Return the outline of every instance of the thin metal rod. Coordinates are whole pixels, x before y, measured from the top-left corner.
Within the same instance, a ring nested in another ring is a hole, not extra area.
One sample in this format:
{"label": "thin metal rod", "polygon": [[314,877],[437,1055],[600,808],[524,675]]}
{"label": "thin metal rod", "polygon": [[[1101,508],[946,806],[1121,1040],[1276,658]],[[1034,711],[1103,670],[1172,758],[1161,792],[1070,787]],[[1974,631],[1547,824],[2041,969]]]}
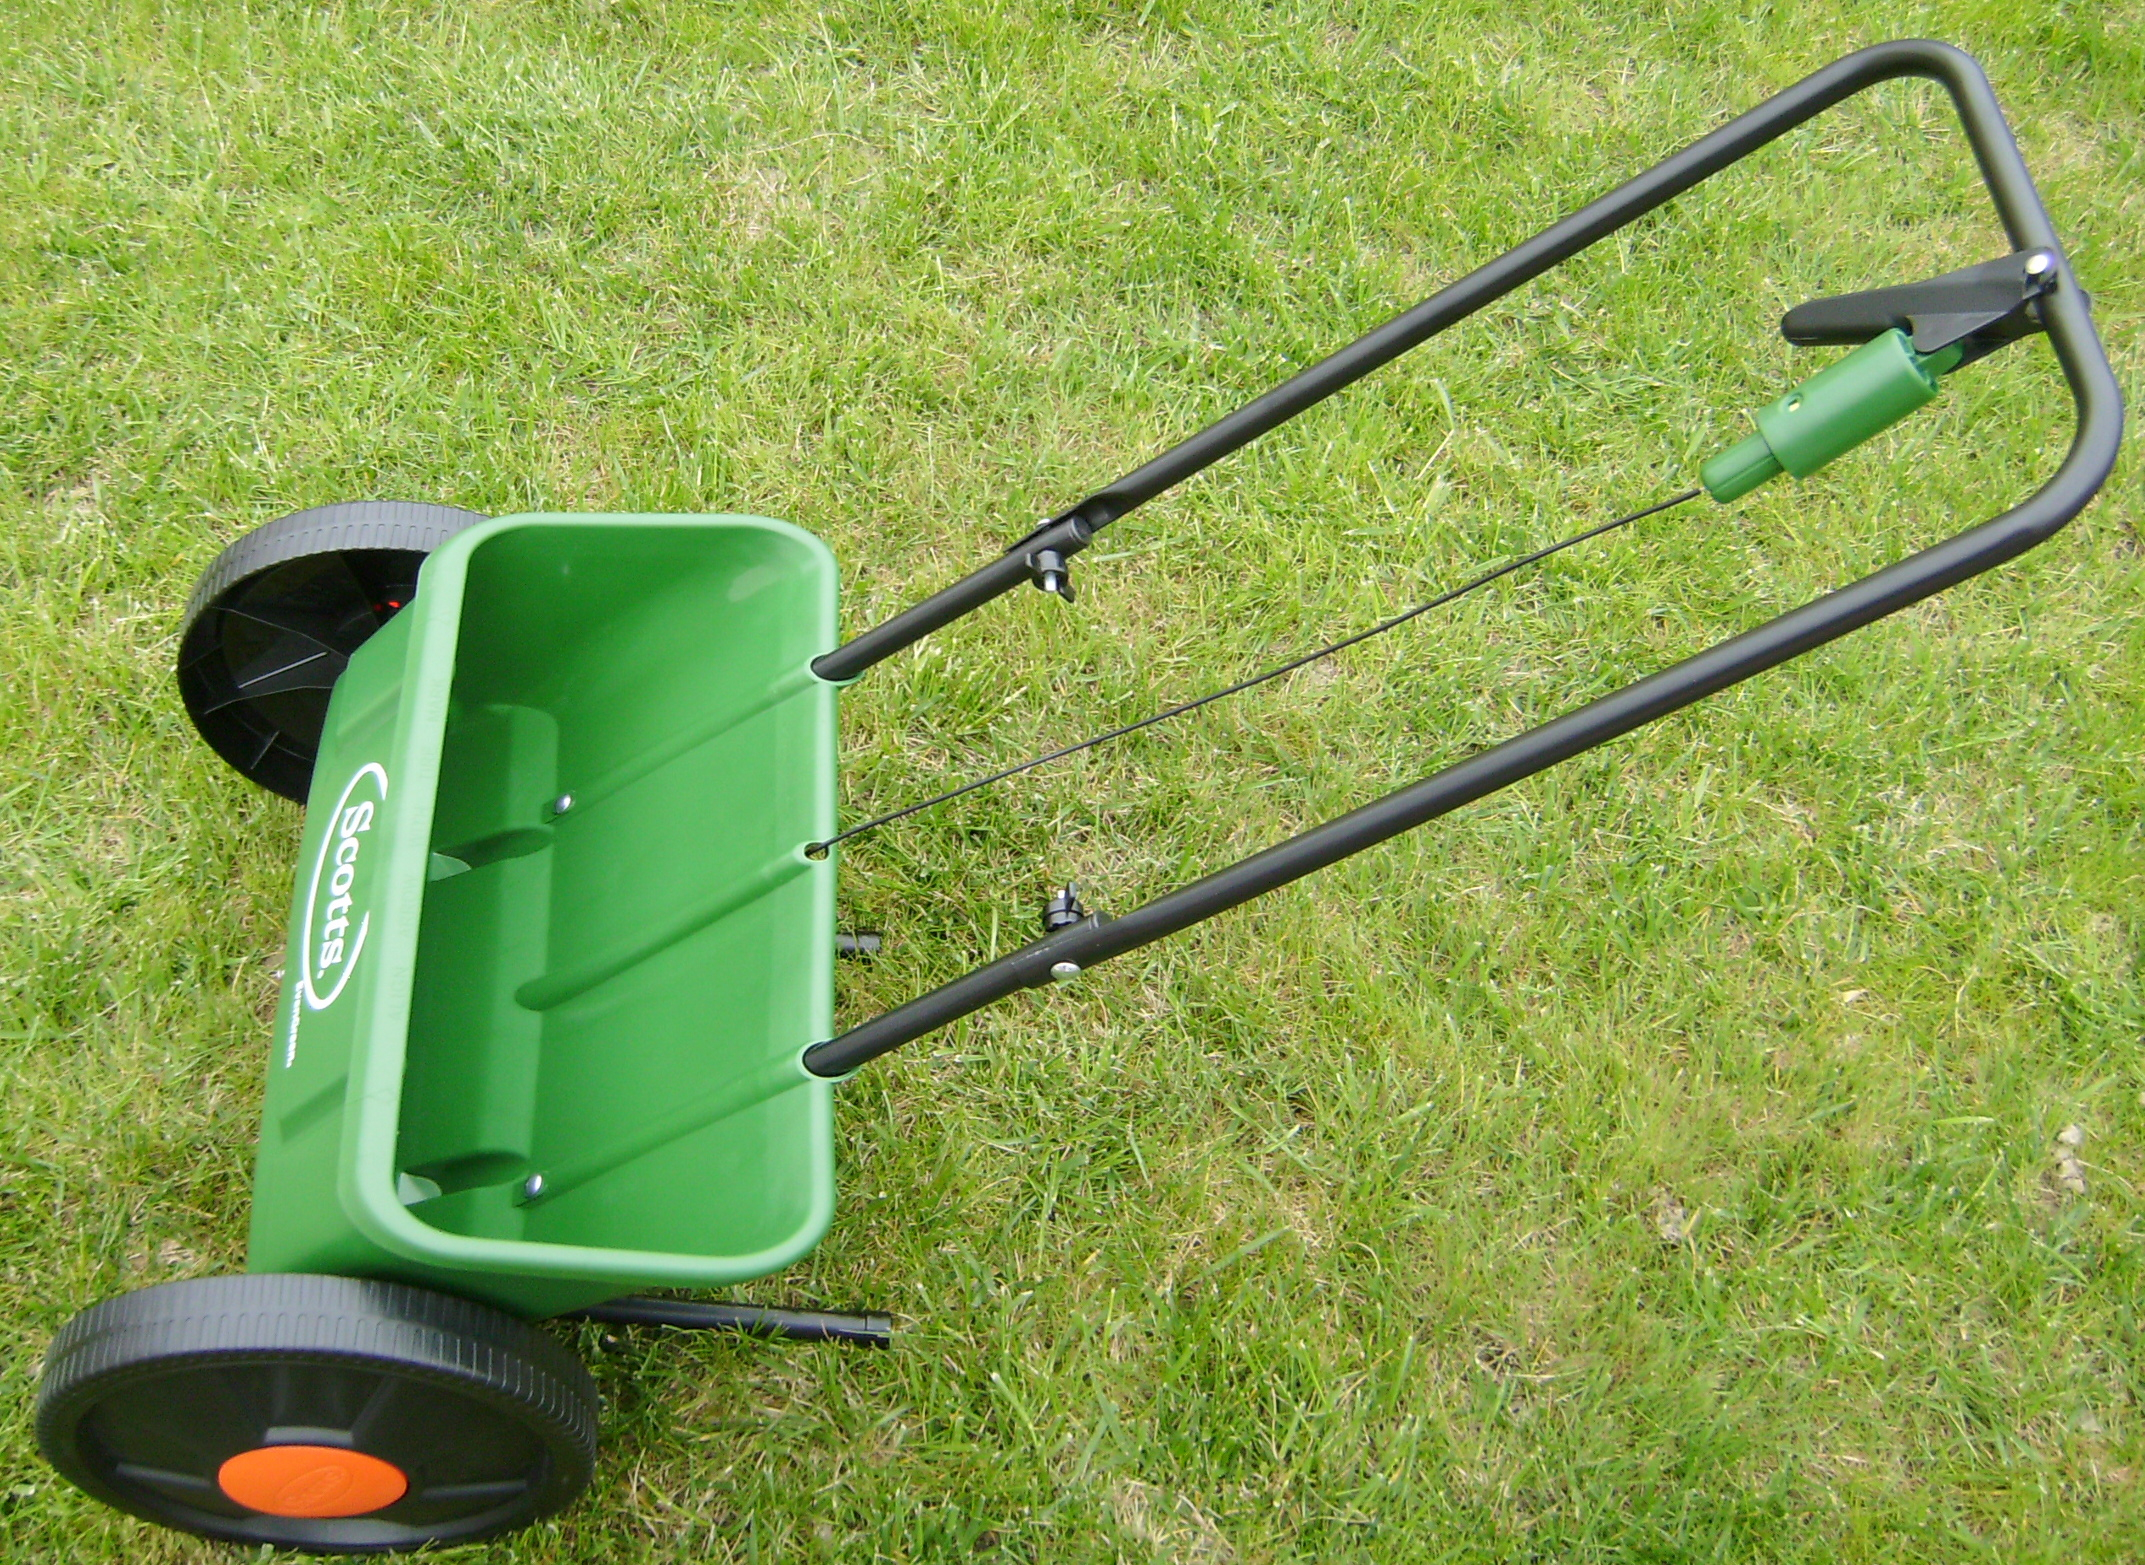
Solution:
{"label": "thin metal rod", "polygon": [[677,1329],[733,1331],[798,1341],[839,1341],[880,1348],[892,1346],[892,1319],[885,1315],[775,1309],[752,1306],[635,1296],[615,1299],[577,1311],[567,1317],[608,1324],[669,1326]]}
{"label": "thin metal rod", "polygon": [[1704,491],[1695,488],[1512,559],[1378,624],[1234,683],[1124,725],[1056,749],[847,828],[825,840],[806,844],[805,855],[816,859],[837,844],[1031,770],[1181,716],[1276,679],[1386,633],[1518,571],[1571,548],[1693,500]]}
{"label": "thin metal rod", "polygon": [[2072,444],[2056,473],[2034,494],[2002,515],[1377,801],[1167,895],[1113,922],[1090,917],[804,1052],[803,1063],[814,1074],[832,1078],[1012,993],[1050,981],[1055,969],[1083,969],[1187,927],[1553,766],[2011,559],[2050,537],[2090,502],[2111,470],[2121,438],[2122,398],[2079,287],[1984,75],[1969,55],[1938,42],[1906,41],[1874,46],[1825,68],[1668,161],[1697,160],[1708,174],[1877,81],[1904,76],[1930,76],[1949,90],[2013,248],[2044,247],[2059,255],[2057,283],[2041,302],[2042,317],[2078,413]]}

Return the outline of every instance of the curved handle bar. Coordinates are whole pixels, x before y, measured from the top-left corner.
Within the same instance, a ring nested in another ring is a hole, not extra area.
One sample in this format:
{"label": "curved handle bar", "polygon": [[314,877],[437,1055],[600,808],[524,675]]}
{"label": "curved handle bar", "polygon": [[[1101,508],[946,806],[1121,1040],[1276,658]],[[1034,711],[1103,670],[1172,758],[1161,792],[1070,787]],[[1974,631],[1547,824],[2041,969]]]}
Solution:
{"label": "curved handle bar", "polygon": [[[1955,103],[2014,250],[2056,245],[2055,235],[1984,74],[1970,55],[1943,43],[1914,40],[1876,45],[1828,66],[1485,265],[1058,516],[970,575],[813,661],[815,674],[841,683],[1033,577],[1032,557],[1046,548],[1069,560],[1109,523],[1820,113],[1877,83],[1903,76],[1924,76],[1945,85]],[[2111,375],[2104,389],[2084,384],[2092,362],[2107,368],[2066,266],[2063,291],[2078,302],[2077,318],[2067,337],[2048,325],[2081,412],[2080,443],[2112,454],[2121,415]],[[2104,432],[2092,427],[2097,411],[2113,414],[2117,426]]]}
{"label": "curved handle bar", "polygon": [[[2121,394],[2080,289],[1985,75],[1969,54],[1943,43],[1910,39],[1873,46],[1825,67],[1618,188],[1094,497],[1096,522],[1076,508],[1044,531],[1091,532],[1107,521],[1817,115],[1877,83],[1909,75],[1932,79],[1947,88],[2013,249],[2046,248],[2057,254],[2058,282],[2040,301],[2041,316],[2076,405],[2077,426],[2065,460],[2039,491],[2001,515],[1383,798],[1107,922],[1090,917],[805,1051],[802,1064],[816,1076],[835,1077],[995,1000],[1150,943],[1490,794],[2009,560],[2044,541],[2084,508],[2104,482],[2116,457],[2122,426]],[[1017,569],[980,602],[1025,578],[1021,550],[1038,546],[1042,533],[1007,557]],[[902,625],[906,615],[830,654],[824,663]],[[961,590],[958,586],[910,612],[911,616]]]}

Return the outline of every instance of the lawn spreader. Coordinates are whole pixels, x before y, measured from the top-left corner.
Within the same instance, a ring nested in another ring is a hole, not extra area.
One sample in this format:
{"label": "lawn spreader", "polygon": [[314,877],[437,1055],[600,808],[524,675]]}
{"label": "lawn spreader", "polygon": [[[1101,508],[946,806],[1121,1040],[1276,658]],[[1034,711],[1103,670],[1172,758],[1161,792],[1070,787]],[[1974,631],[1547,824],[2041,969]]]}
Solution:
{"label": "lawn spreader", "polygon": [[[200,733],[242,774],[308,806],[260,1133],[247,1272],[144,1288],[83,1310],[52,1341],[36,1406],[40,1444],[67,1479],[113,1507],[211,1538],[329,1552],[394,1550],[494,1535],[558,1510],[589,1483],[596,1455],[597,1393],[572,1351],[534,1322],[563,1315],[883,1342],[887,1322],[636,1296],[733,1285],[781,1270],[813,1249],[834,1213],[833,1086],[871,1060],[1017,991],[1061,982],[1490,794],[2011,559],[2061,529],[2106,480],[2120,442],[2120,396],[2079,287],[1982,70],[1954,47],[1909,40],[1865,49],[1820,70],[1038,527],[974,573],[849,641],[838,639],[835,559],[807,532],[760,517],[536,514],[486,518],[440,506],[365,501],[296,513],[236,541],[211,565],[186,609],[177,682]],[[1938,396],[1941,378],[2011,343],[2045,334],[2076,404],[2073,444],[2045,486],[2003,514],[1378,800],[1114,918],[1057,895],[1034,942],[837,1035],[834,1022],[837,861],[836,808],[836,692],[878,663],[1023,583],[1071,599],[1073,561],[1108,526],[1155,496],[1849,97],[1901,76],[1935,80],[1955,105],[2012,253],[1961,271],[1803,304],[1781,322],[1790,341],[1851,350],[1755,415],[1756,433],[1708,462],[1686,499],[1732,500],[1782,472],[1802,478]]]}

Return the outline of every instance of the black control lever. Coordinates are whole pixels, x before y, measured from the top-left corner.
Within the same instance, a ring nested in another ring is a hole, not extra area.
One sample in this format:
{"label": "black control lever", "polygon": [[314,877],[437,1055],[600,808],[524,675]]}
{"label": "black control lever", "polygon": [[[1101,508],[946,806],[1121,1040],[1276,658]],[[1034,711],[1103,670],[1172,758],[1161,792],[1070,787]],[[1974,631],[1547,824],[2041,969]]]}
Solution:
{"label": "black control lever", "polygon": [[1896,328],[1910,334],[1915,351],[1926,356],[1957,343],[1964,347],[1958,364],[1981,358],[2010,342],[2045,329],[2033,301],[2053,288],[2059,272],[2054,252],[2037,247],[1917,283],[1881,288],[1805,302],[1786,313],[1781,322],[1782,335],[1794,345],[1861,344]]}

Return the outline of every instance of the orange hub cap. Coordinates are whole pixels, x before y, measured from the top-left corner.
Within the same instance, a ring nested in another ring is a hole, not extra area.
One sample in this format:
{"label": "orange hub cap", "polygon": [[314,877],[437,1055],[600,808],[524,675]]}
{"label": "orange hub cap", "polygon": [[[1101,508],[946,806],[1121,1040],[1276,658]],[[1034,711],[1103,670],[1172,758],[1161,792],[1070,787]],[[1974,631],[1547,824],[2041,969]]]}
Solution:
{"label": "orange hub cap", "polygon": [[218,1485],[231,1500],[256,1512],[291,1518],[335,1518],[366,1514],[391,1504],[407,1493],[408,1481],[401,1469],[379,1458],[339,1447],[294,1444],[259,1447],[230,1457],[218,1470]]}

